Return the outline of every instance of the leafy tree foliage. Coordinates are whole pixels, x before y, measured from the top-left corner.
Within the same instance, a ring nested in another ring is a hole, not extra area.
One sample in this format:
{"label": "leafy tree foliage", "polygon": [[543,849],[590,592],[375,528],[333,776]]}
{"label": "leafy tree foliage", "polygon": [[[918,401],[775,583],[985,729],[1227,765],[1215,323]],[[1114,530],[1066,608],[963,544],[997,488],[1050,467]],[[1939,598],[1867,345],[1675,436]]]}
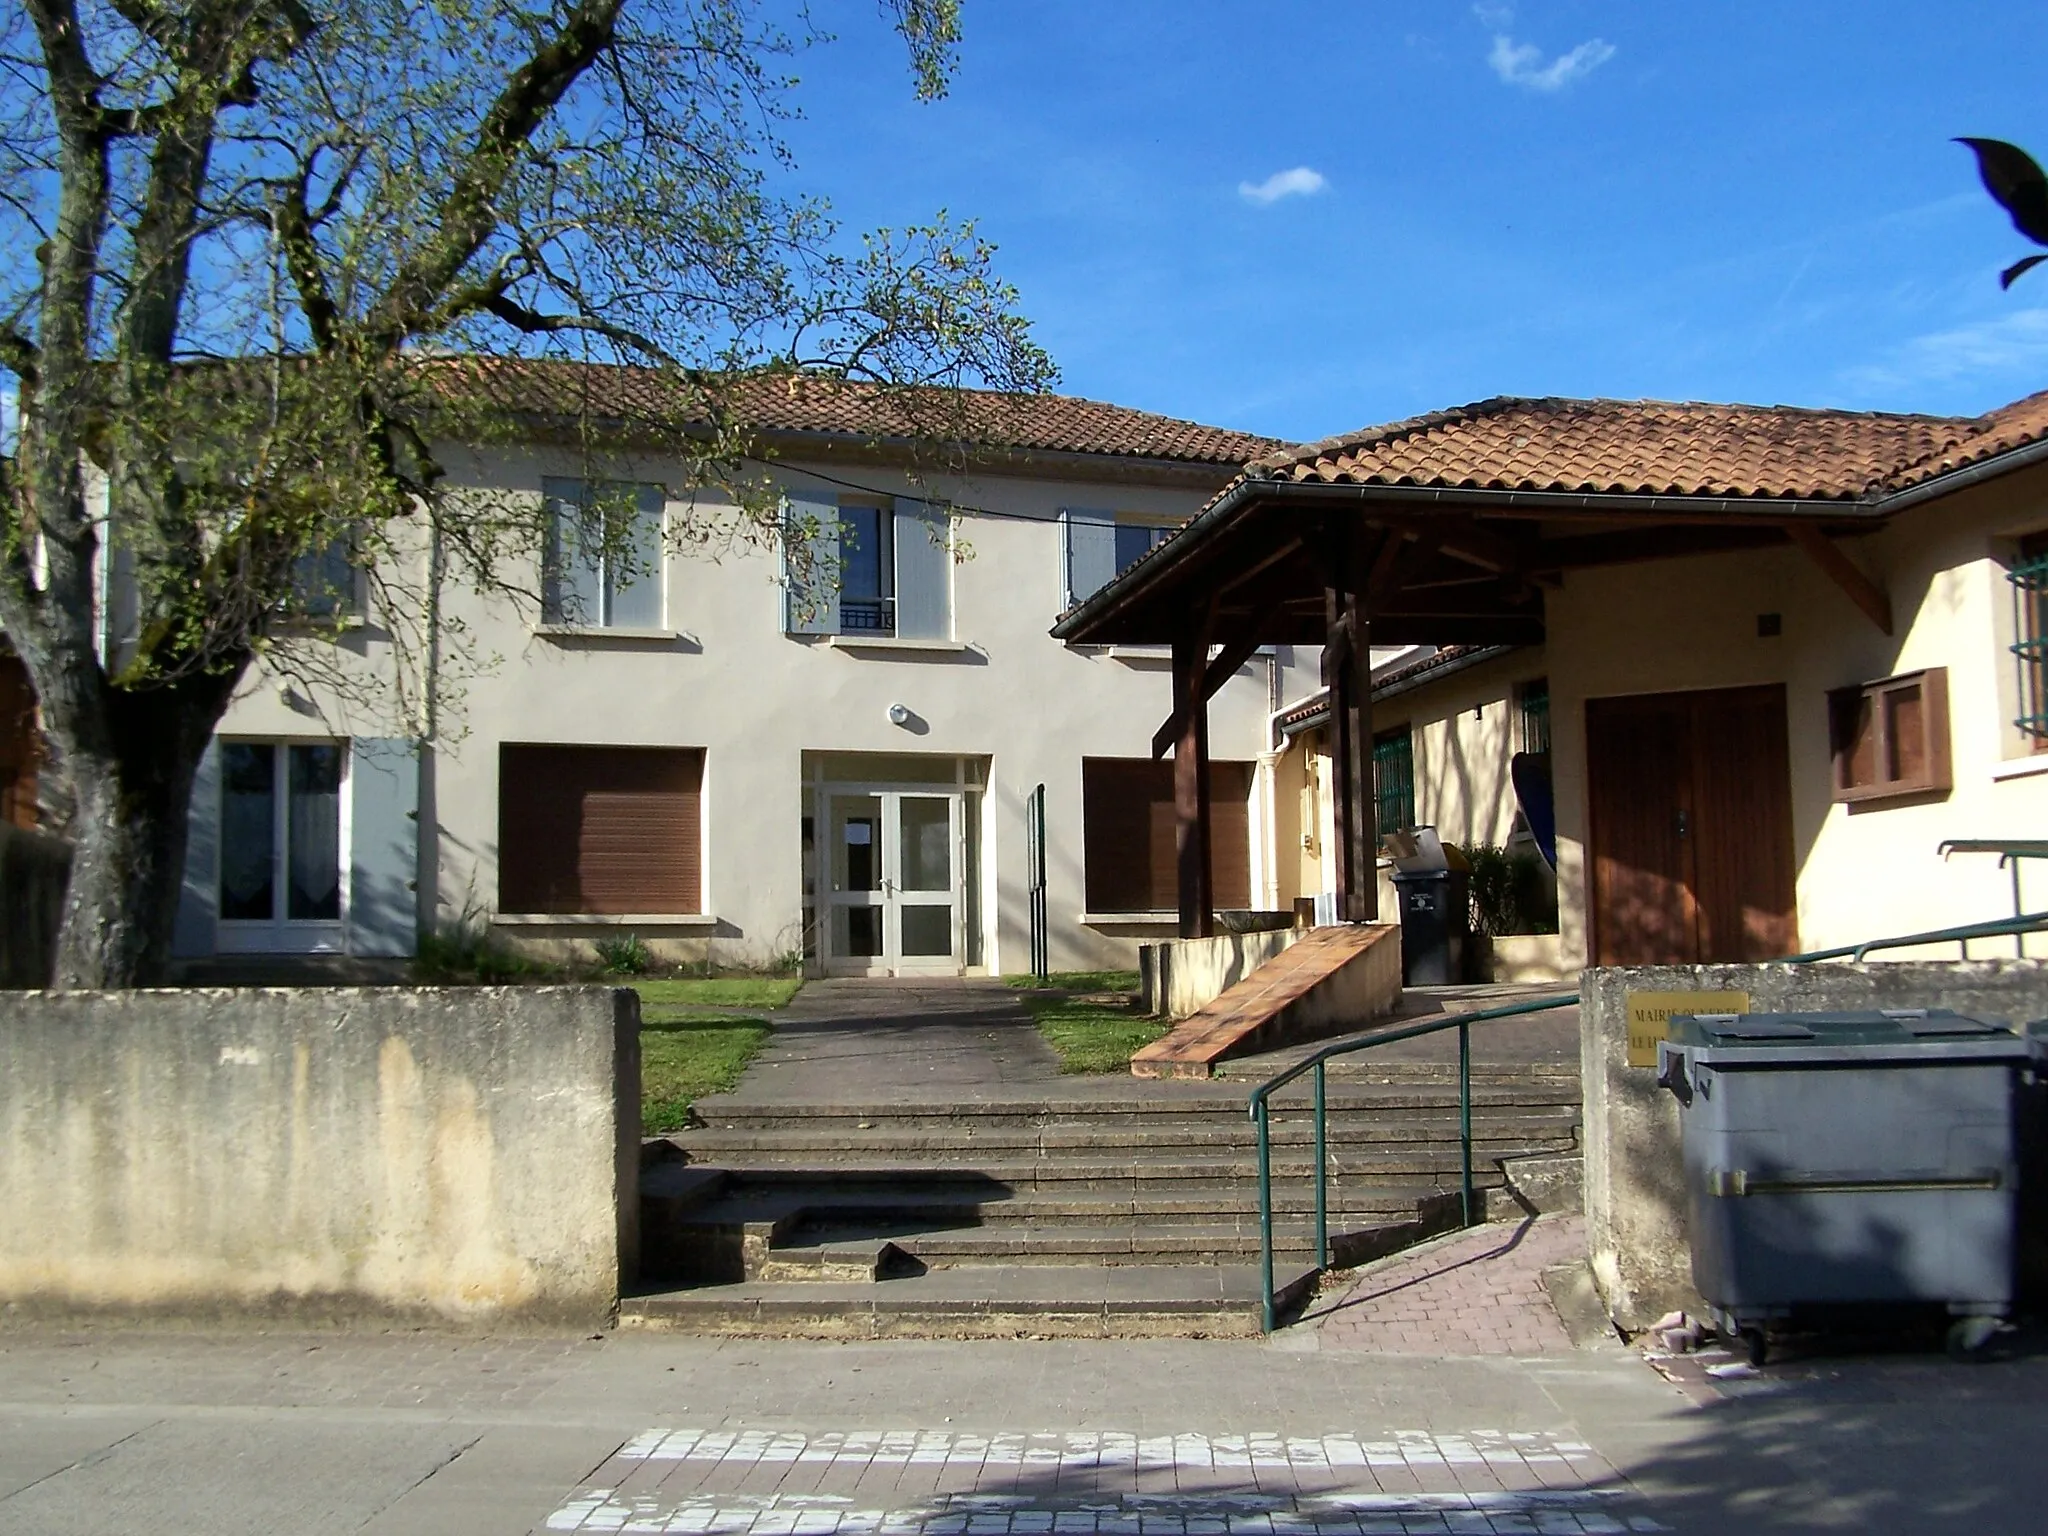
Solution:
{"label": "leafy tree foliage", "polygon": [[[596,452],[624,430],[672,455],[694,483],[727,486],[744,534],[773,525],[762,481],[746,473],[746,404],[773,378],[824,375],[900,392],[943,439],[964,385],[1036,390],[1052,373],[974,230],[945,220],[846,242],[823,202],[789,192],[790,61],[820,38],[800,8],[781,24],[756,0],[20,0],[0,23],[0,394],[14,403],[0,475],[0,628],[31,674],[72,814],[75,862],[59,953],[60,985],[129,985],[161,974],[178,893],[187,805],[200,752],[253,659],[286,654],[331,608],[306,581],[338,547],[370,583],[383,629],[438,645],[437,615],[398,551],[433,547],[432,575],[514,597],[531,582],[539,509],[446,491],[441,452],[530,430],[500,358],[641,366],[658,380],[629,424],[582,409],[555,423]],[[918,97],[944,93],[959,37],[958,0],[882,0],[881,16],[901,34]],[[131,611],[115,626],[101,598],[117,588]]]}

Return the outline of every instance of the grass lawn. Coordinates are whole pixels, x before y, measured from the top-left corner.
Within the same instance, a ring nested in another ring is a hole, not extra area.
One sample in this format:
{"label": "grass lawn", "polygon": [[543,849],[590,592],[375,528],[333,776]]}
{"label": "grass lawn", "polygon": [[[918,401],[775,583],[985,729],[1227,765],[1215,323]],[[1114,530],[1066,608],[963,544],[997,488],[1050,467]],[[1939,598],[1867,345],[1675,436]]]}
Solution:
{"label": "grass lawn", "polygon": [[1052,972],[1043,983],[1032,975],[1010,975],[1003,978],[1006,985],[1020,989],[1050,989],[1093,992],[1116,991],[1135,993],[1139,986],[1139,973],[1134,970],[1099,970],[1092,971]]}
{"label": "grass lawn", "polygon": [[642,979],[621,976],[615,984],[630,986],[640,994],[644,1016],[657,1016],[657,1009],[681,1007],[730,1007],[775,1009],[787,1004],[804,983],[799,978],[743,977],[718,978]]}
{"label": "grass lawn", "polygon": [[1125,1003],[1042,991],[1027,993],[1021,1000],[1032,1016],[1038,1030],[1059,1056],[1063,1073],[1109,1073],[1127,1070],[1133,1052],[1164,1034],[1167,1026],[1163,1020],[1133,1012]]}
{"label": "grass lawn", "polygon": [[682,1129],[689,1123],[691,1104],[700,1095],[727,1091],[734,1086],[751,1059],[772,1032],[766,1021],[722,1015],[691,1014],[670,1009],[650,1009],[643,1017],[641,1033],[643,1135]]}

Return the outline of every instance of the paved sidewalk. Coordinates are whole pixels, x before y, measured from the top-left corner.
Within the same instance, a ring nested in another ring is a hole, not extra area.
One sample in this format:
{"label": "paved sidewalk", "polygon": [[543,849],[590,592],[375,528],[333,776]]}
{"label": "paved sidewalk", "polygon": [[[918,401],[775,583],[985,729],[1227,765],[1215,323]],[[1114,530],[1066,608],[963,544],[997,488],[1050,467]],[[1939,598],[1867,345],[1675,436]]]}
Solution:
{"label": "paved sidewalk", "polygon": [[1326,1286],[1299,1325],[1314,1331],[1322,1348],[1433,1355],[1532,1355],[1570,1353],[1573,1344],[1541,1284],[1542,1270],[1581,1258],[1585,1251],[1584,1219],[1576,1215],[1484,1225],[1444,1237],[1363,1268],[1348,1286]]}
{"label": "paved sidewalk", "polygon": [[731,1097],[746,1103],[873,1103],[944,1095],[969,1099],[975,1094],[1059,1080],[1058,1057],[1038,1034],[1015,990],[998,981],[947,979],[920,981],[829,979],[808,982],[788,1006],[773,1014],[774,1033]]}

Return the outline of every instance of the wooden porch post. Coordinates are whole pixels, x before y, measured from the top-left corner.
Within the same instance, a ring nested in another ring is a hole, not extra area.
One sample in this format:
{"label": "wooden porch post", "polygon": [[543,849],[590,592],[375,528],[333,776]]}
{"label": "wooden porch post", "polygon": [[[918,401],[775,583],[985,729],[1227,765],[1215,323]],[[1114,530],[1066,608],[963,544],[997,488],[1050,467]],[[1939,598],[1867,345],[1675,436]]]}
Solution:
{"label": "wooden porch post", "polygon": [[1184,626],[1173,643],[1173,705],[1181,726],[1173,747],[1173,773],[1176,833],[1178,932],[1182,938],[1210,937],[1214,931],[1209,794],[1210,773],[1205,688],[1209,625],[1190,623]]}
{"label": "wooden porch post", "polygon": [[1368,589],[1370,580],[1364,527],[1339,516],[1326,523],[1324,672],[1330,700],[1332,741],[1335,895],[1339,921],[1372,923],[1378,916],[1376,799],[1373,778]]}

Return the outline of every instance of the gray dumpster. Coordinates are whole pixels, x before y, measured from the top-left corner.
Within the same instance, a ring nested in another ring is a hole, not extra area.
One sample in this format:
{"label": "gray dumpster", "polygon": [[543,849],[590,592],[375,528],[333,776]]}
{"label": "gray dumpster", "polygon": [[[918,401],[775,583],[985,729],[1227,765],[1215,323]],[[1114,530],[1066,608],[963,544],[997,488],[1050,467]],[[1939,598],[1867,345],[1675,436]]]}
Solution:
{"label": "gray dumpster", "polygon": [[2013,1110],[2016,1069],[2028,1061],[2028,1045],[2006,1023],[1940,1011],[1899,1011],[1674,1017],[1659,1053],[1659,1082],[1679,1099],[1694,1284],[1724,1332],[1743,1334],[1760,1363],[1766,1324],[1808,1307],[1887,1302],[1942,1302],[1960,1321],[1951,1333],[1952,1347],[1974,1350],[2011,1309],[2014,1285],[2016,1159]]}

